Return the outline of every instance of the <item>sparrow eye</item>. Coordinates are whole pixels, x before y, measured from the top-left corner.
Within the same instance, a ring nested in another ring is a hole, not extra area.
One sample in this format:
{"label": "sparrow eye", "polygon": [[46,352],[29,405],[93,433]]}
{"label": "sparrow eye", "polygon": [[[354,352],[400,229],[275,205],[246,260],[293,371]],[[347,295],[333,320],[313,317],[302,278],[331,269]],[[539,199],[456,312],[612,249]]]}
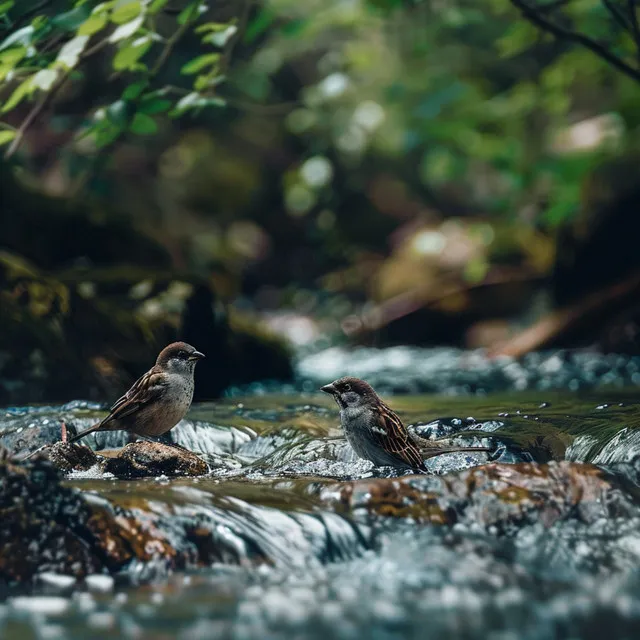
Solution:
{"label": "sparrow eye", "polygon": [[348,383],[346,383],[343,388],[345,392],[351,391],[351,385]]}

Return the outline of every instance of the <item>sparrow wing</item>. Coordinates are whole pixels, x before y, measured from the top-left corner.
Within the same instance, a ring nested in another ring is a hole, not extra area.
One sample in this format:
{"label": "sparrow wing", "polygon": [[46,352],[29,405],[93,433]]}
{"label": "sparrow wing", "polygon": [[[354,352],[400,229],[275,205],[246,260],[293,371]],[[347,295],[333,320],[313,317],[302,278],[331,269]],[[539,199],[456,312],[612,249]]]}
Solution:
{"label": "sparrow wing", "polygon": [[139,378],[125,394],[115,402],[111,408],[108,416],[101,422],[101,427],[114,420],[120,420],[135,413],[145,406],[159,398],[163,393],[167,385],[166,379],[161,373],[157,372],[152,369]]}
{"label": "sparrow wing", "polygon": [[424,461],[419,449],[414,442],[406,428],[398,416],[387,406],[380,402],[380,406],[375,408],[377,416],[376,425],[372,430],[375,437],[380,447],[393,456],[401,460],[410,467],[417,469],[424,470]]}

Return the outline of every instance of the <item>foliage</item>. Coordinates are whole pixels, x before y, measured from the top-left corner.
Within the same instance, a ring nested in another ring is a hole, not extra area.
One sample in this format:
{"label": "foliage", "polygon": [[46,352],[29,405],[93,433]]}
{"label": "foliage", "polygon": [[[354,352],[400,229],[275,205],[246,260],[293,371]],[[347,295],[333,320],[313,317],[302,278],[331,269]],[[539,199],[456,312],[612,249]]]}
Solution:
{"label": "foliage", "polygon": [[[223,3],[181,0],[0,0],[0,145],[24,168],[21,178],[64,197],[89,196],[105,208],[126,211],[138,227],[165,247],[175,266],[211,276],[226,300],[244,293],[269,305],[311,307],[309,291],[319,288],[343,294],[333,315],[349,317],[359,301],[377,302],[416,290],[429,301],[448,290],[447,309],[469,310],[458,292],[488,283],[541,279],[552,273],[556,259],[555,232],[585,213],[593,170],[613,157],[633,157],[638,131],[638,35],[635,5],[617,0],[493,0],[480,6],[470,0],[233,0]],[[485,298],[476,305],[489,317],[519,310],[493,311]]]}
{"label": "foliage", "polygon": [[[10,114],[28,101],[34,105],[18,128],[3,122],[0,143],[9,145],[6,155],[11,156],[17,149],[27,128],[54,97],[65,91],[72,91],[68,85],[82,80],[95,69],[94,59],[100,57],[100,73],[109,86],[104,94],[119,93],[109,104],[93,104],[85,122],[79,126],[79,136],[91,138],[97,148],[107,147],[127,132],[144,136],[158,132],[158,118],[165,114],[175,119],[190,111],[223,104],[215,89],[225,79],[221,54],[233,39],[236,29],[232,21],[222,23],[207,21],[208,5],[200,0],[187,2],[176,15],[168,15],[168,0],[77,0],[73,2],[38,2],[8,0],[0,4],[0,21],[4,27],[5,36],[0,45],[0,76],[5,94],[1,110],[2,114]],[[182,73],[189,78],[181,86],[171,86],[165,83],[164,71],[179,42],[193,33],[199,38],[202,53],[183,66]],[[66,4],[62,13],[56,10]]]}

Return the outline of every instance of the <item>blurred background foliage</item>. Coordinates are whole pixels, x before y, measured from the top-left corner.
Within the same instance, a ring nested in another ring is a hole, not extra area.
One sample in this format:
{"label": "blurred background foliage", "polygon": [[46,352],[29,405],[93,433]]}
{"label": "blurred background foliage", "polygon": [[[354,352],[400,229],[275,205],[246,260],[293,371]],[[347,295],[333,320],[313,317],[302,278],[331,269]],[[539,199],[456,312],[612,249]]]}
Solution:
{"label": "blurred background foliage", "polygon": [[638,134],[640,122],[640,32],[635,0],[493,0],[480,4],[465,0],[107,0],[0,0],[0,142],[2,150],[0,202],[4,229],[0,262],[0,399],[29,400],[110,393],[140,371],[163,343],[180,336],[219,356],[207,362],[198,390],[201,397],[215,396],[230,384],[290,376],[290,345],[321,345],[343,339],[370,344],[452,344],[518,355],[536,347],[589,345],[612,351],[635,351],[638,283]]}

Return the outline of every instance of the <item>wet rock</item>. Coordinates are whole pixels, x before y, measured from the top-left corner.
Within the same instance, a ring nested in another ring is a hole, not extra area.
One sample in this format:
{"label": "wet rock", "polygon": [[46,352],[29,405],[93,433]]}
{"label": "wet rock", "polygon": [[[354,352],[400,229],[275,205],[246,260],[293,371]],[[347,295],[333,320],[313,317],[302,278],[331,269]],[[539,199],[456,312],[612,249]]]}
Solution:
{"label": "wet rock", "polygon": [[73,444],[66,442],[57,442],[42,452],[42,455],[48,456],[49,459],[56,468],[64,473],[68,473],[74,471],[85,471],[96,465],[104,463],[104,458],[99,457],[88,447],[77,444]]}
{"label": "wet rock", "polygon": [[87,543],[86,532],[92,513],[78,492],[60,486],[58,473],[50,463],[42,458],[35,458],[27,464],[18,464],[6,455],[0,463],[0,584],[9,585],[28,581],[38,573],[51,572],[80,576],[98,572],[103,568],[103,561],[91,545]]}
{"label": "wet rock", "polygon": [[65,473],[76,471],[86,471],[97,465],[102,472],[112,473],[115,477],[126,479],[165,476],[169,477],[182,476],[199,476],[207,474],[210,469],[206,462],[193,453],[180,447],[145,441],[138,441],[128,445],[113,455],[100,455],[84,445],[58,442],[43,450],[41,455],[48,457],[56,468]]}
{"label": "wet rock", "polygon": [[323,498],[340,510],[345,510],[358,516],[363,514],[397,518],[411,518],[415,521],[446,525],[459,523],[490,528],[496,532],[508,533],[525,524],[543,523],[546,527],[561,519],[576,518],[586,522],[593,522],[600,518],[627,516],[632,517],[638,511],[633,496],[622,491],[618,480],[594,465],[561,462],[542,465],[531,463],[511,465],[492,464],[474,468],[454,475],[427,477],[409,476],[398,479],[363,480],[334,486],[324,490]]}
{"label": "wet rock", "polygon": [[[127,493],[102,496],[69,488],[61,484],[62,476],[47,459],[37,456],[25,463],[18,463],[6,453],[0,456],[0,589],[30,583],[43,573],[83,578],[92,574],[116,574],[130,566],[138,579],[151,578],[162,572],[210,566],[214,563],[254,566],[262,564],[304,566],[311,561],[328,561],[353,558],[370,546],[366,537],[356,526],[337,514],[288,513],[275,509],[254,506],[237,499],[218,498],[214,505],[212,496],[202,504],[186,504],[169,500],[160,492],[153,501]],[[72,454],[78,446],[71,448],[57,447],[59,454]]]}
{"label": "wet rock", "polygon": [[206,474],[210,470],[206,462],[193,453],[180,447],[145,441],[137,441],[126,446],[113,458],[107,458],[104,466],[105,470],[120,478],[131,478],[154,477],[161,475],[168,476],[198,476]]}

